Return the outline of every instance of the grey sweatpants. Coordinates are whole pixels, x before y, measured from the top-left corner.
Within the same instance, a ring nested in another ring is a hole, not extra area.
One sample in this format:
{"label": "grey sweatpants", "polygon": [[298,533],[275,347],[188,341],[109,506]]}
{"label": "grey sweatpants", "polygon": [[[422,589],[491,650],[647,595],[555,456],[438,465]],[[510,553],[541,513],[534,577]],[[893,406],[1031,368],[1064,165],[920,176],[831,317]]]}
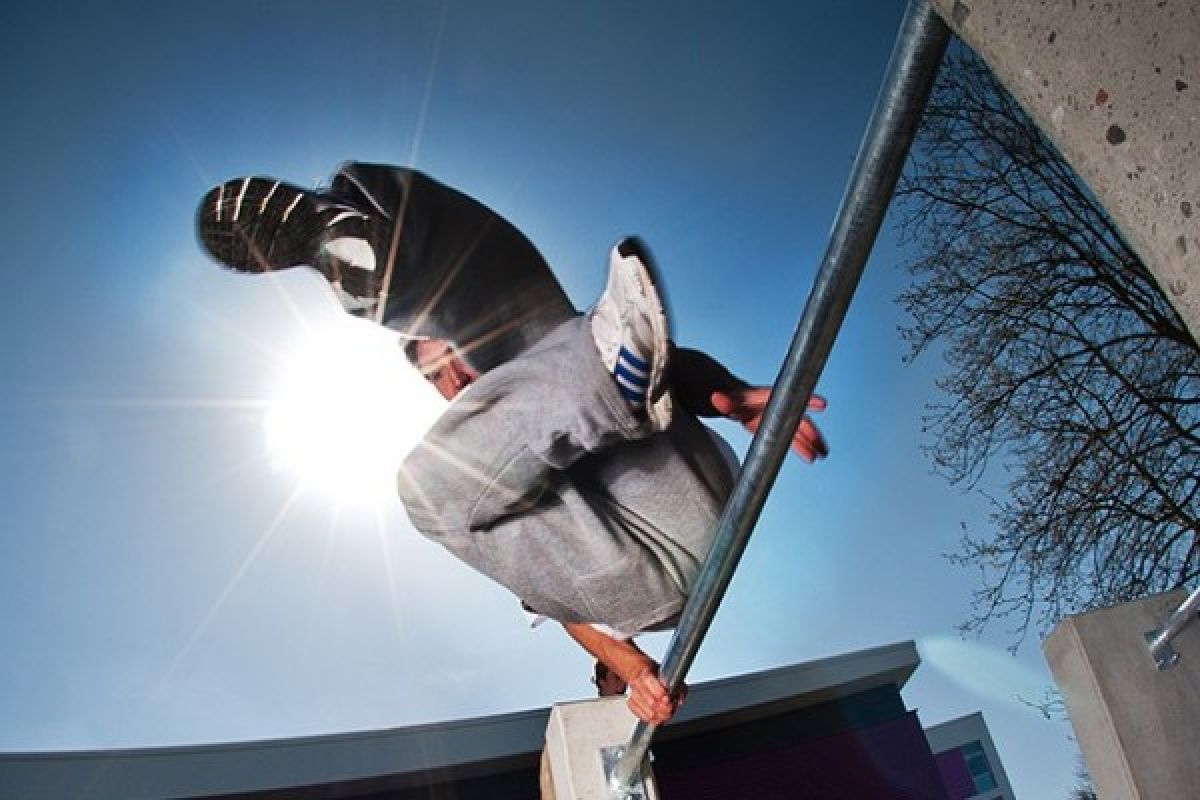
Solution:
{"label": "grey sweatpants", "polygon": [[692,415],[677,409],[670,429],[651,436],[629,409],[600,360],[585,316],[565,321],[519,357],[489,370],[454,401],[402,465],[397,486],[414,526],[474,568],[508,588],[531,609],[560,621],[601,623],[627,633],[670,626],[678,616],[712,542],[717,520],[732,486],[730,463],[714,435]]}

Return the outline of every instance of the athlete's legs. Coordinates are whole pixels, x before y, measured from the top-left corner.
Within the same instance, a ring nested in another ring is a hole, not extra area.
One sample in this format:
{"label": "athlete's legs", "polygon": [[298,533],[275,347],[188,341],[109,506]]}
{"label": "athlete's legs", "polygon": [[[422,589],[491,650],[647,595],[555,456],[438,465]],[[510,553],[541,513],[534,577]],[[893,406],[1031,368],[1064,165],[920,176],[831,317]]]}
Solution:
{"label": "athlete's legs", "polygon": [[682,413],[664,434],[648,436],[645,420],[631,411],[598,357],[584,317],[563,324],[527,354],[484,375],[455,401],[403,465],[398,488],[415,526],[480,571],[509,588],[535,610],[565,621],[602,622],[630,632],[668,621],[678,612],[711,542],[712,532],[730,486],[728,467],[707,431],[694,418]]}

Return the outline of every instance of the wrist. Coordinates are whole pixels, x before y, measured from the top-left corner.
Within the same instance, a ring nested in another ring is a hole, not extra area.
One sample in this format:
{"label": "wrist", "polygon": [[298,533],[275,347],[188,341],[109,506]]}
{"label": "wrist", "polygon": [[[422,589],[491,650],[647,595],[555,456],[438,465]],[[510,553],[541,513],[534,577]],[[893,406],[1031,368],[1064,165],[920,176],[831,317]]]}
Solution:
{"label": "wrist", "polygon": [[616,670],[626,683],[631,685],[648,675],[657,677],[658,669],[658,663],[644,654],[639,653],[621,666],[623,670]]}

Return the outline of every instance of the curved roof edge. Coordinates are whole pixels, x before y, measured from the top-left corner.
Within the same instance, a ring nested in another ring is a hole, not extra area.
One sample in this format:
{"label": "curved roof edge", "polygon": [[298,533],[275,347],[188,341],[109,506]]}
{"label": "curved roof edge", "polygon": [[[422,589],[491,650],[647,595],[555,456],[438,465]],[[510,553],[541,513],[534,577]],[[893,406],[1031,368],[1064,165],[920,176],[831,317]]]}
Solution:
{"label": "curved roof edge", "polygon": [[[434,769],[442,780],[506,771],[541,752],[549,708],[383,730],[280,739],[216,744],[128,749],[0,754],[0,797],[160,798],[213,796],[381,780],[397,785],[423,780]],[[717,728],[833,700],[889,684],[901,689],[920,663],[915,644],[910,641],[703,683],[690,688],[687,706],[663,732],[664,738]]]}

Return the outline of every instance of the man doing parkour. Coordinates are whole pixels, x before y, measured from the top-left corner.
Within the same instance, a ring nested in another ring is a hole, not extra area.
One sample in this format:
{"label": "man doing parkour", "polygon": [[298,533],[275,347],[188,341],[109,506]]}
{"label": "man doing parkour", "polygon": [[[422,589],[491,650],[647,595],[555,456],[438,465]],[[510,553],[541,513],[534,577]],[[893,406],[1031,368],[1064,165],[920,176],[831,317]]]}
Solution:
{"label": "man doing parkour", "polygon": [[[657,665],[631,641],[634,634],[673,627],[704,562],[733,480],[728,447],[695,416],[727,416],[754,430],[760,421],[770,390],[747,385],[705,354],[672,346],[665,312],[648,256],[635,238],[619,241],[610,254],[607,287],[589,313],[577,313],[536,248],[513,226],[481,203],[413,169],[351,162],[340,167],[327,188],[311,191],[263,177],[236,178],[213,189],[201,200],[197,221],[200,242],[217,261],[238,271],[258,273],[307,264],[321,272],[347,311],[379,322],[401,335],[407,357],[451,403],[399,470],[398,491],[414,527],[471,566],[511,590],[530,612],[557,620],[580,645],[630,685],[629,709],[646,722],[665,723],[679,705],[657,677]],[[793,449],[809,462],[826,455],[824,439],[806,416],[793,437]],[[814,397],[809,409],[821,410],[825,401]]]}

